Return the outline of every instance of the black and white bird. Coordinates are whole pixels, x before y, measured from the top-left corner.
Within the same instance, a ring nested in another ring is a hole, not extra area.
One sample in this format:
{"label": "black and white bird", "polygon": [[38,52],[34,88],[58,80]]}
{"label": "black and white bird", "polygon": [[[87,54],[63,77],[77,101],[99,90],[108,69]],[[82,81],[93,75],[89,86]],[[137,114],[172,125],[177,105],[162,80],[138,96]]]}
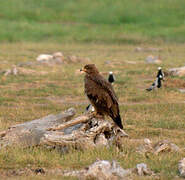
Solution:
{"label": "black and white bird", "polygon": [[109,74],[108,78],[108,82],[112,84],[115,82],[115,78],[112,71],[110,71]]}
{"label": "black and white bird", "polygon": [[158,67],[158,72],[156,77],[162,78],[160,79],[163,80],[164,80],[164,73],[162,72],[162,68],[160,67]]}
{"label": "black and white bird", "polygon": [[93,104],[89,104],[86,108],[86,113],[94,112],[95,110],[93,106],[91,105]]}
{"label": "black and white bird", "polygon": [[161,88],[162,84],[162,82],[160,81],[164,80],[164,73],[162,72],[162,68],[160,67],[158,67],[158,72],[156,78],[156,79],[152,85],[148,88],[145,90],[150,91],[157,87],[157,88]]}

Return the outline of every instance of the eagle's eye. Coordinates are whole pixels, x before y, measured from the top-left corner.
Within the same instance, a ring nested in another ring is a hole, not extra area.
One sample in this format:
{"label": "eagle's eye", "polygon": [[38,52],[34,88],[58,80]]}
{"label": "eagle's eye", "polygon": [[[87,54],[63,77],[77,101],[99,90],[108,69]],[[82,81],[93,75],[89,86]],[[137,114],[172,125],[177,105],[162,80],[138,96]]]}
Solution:
{"label": "eagle's eye", "polygon": [[84,70],[85,68],[87,72],[88,70],[89,73],[94,71],[95,70],[95,66],[92,64],[87,64],[89,65],[84,66]]}
{"label": "eagle's eye", "polygon": [[88,70],[91,68],[89,66],[85,66],[85,69]]}

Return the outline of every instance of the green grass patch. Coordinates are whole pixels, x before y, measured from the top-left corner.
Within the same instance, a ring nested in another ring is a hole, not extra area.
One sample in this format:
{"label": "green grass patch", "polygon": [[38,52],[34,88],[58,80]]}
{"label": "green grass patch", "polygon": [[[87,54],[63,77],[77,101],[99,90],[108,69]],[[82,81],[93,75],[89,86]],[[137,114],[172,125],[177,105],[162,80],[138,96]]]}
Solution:
{"label": "green grass patch", "polygon": [[[184,121],[183,118],[183,113],[185,113],[184,108],[185,110],[185,105],[183,104],[158,104],[152,105],[148,104],[150,105],[136,105],[132,106],[132,108],[128,110],[126,108],[126,112],[129,113],[129,119],[127,120],[126,121],[127,124],[133,124],[136,126],[141,127],[145,126],[146,127],[150,127],[166,129],[184,129],[185,127]],[[138,118],[131,117],[132,115],[137,117]]]}
{"label": "green grass patch", "polygon": [[0,12],[1,21],[0,22],[0,40],[5,42],[30,41],[43,41],[66,42],[86,42],[117,43],[121,44],[125,43],[132,44],[137,44],[148,41],[153,42],[159,41],[178,42],[185,42],[184,34],[185,30],[184,15],[184,9],[185,3],[184,1],[162,0],[154,0],[150,1],[136,0],[131,1],[127,0],[122,0],[112,1],[114,0],[101,1],[79,0],[78,2],[74,0],[67,1],[63,0],[55,0],[51,1],[49,0],[41,1],[31,0],[28,2],[25,0],[8,0],[1,3]]}

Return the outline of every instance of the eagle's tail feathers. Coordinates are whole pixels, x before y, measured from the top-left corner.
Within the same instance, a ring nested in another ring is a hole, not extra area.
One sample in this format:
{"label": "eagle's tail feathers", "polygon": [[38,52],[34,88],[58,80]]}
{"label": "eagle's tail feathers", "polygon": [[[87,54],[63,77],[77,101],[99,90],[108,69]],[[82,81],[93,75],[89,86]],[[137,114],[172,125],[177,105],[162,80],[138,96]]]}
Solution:
{"label": "eagle's tail feathers", "polygon": [[123,127],[120,115],[117,115],[119,116],[115,116],[117,117],[113,119],[116,124],[122,129],[123,129]]}

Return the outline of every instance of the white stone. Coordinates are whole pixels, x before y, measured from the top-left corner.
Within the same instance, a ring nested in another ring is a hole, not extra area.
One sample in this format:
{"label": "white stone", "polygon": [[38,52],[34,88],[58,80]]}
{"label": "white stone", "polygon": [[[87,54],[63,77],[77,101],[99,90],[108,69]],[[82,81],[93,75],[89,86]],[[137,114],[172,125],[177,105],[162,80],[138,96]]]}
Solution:
{"label": "white stone", "polygon": [[115,161],[114,160],[111,164],[109,161],[103,160],[101,161],[97,161],[88,167],[88,170],[85,175],[87,177],[94,178],[100,180],[104,180],[119,179],[123,178],[131,174],[131,171],[129,170],[125,170]]}
{"label": "white stone", "polygon": [[178,166],[178,168],[180,175],[181,176],[185,178],[185,158],[183,158],[183,159],[179,161]]}
{"label": "white stone", "polygon": [[185,93],[185,89],[180,89],[178,90],[182,93]]}
{"label": "white stone", "polygon": [[159,58],[152,55],[150,55],[146,57],[146,63],[156,64],[160,64],[161,62],[161,60]]}
{"label": "white stone", "polygon": [[185,66],[177,68],[173,68],[169,69],[170,74],[174,76],[185,76]]}
{"label": "white stone", "polygon": [[151,144],[151,143],[150,139],[146,138],[145,137],[144,142],[147,144]]}
{"label": "white stone", "polygon": [[40,62],[43,61],[48,61],[52,59],[54,57],[52,55],[46,54],[42,54],[40,55],[35,59]]}
{"label": "white stone", "polygon": [[139,176],[147,175],[151,175],[154,174],[147,166],[146,164],[142,163],[138,164],[136,166],[136,171]]}

